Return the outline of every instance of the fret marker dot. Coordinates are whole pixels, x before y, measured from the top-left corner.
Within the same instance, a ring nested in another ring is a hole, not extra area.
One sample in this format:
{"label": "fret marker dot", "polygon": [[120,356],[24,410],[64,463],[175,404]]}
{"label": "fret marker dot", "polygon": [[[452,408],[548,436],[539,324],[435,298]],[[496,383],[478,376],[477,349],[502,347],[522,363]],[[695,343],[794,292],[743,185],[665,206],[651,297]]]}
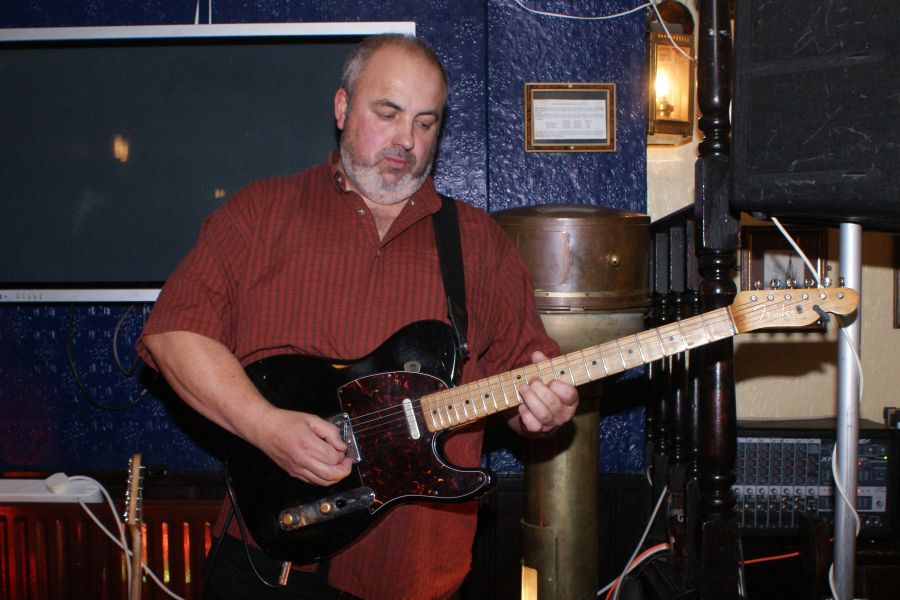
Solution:
{"label": "fret marker dot", "polygon": [[452,411],[453,410],[453,406],[452,405],[448,405],[447,408],[448,411]]}
{"label": "fret marker dot", "polygon": [[596,364],[597,366],[597,362],[595,359],[591,364],[595,366]]}

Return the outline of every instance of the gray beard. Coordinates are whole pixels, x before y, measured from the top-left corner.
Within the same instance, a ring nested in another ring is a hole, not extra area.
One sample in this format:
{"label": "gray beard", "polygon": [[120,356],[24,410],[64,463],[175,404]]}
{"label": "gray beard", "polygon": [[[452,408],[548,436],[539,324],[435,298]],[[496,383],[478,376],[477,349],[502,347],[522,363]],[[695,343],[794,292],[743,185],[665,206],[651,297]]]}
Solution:
{"label": "gray beard", "polygon": [[372,165],[355,159],[353,149],[342,139],[340,146],[341,159],[346,174],[354,188],[364,197],[377,204],[389,205],[398,203],[410,197],[421,187],[431,170],[433,162],[433,155],[428,161],[424,168],[417,171],[408,172],[395,182],[390,183],[379,173],[377,165],[380,155],[376,156],[376,164]]}

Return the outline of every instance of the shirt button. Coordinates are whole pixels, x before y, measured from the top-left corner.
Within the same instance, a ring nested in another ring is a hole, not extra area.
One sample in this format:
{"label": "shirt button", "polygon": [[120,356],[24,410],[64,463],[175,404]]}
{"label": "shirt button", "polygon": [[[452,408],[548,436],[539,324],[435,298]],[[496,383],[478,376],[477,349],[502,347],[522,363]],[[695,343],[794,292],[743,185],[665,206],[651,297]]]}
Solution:
{"label": "shirt button", "polygon": [[365,209],[360,208],[360,209],[357,210],[357,214],[361,216],[365,215],[366,213]]}
{"label": "shirt button", "polygon": [[377,250],[376,252],[376,256],[382,256],[383,252],[382,250]]}

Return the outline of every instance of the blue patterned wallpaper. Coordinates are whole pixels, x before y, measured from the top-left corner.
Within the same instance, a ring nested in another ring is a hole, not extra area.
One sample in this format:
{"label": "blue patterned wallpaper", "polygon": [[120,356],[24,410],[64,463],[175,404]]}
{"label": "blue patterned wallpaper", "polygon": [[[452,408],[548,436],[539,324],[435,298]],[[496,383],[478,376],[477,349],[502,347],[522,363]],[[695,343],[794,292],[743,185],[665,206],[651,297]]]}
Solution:
{"label": "blue patterned wallpaper", "polygon": [[[444,192],[492,211],[530,204],[576,202],[636,211],[646,210],[644,13],[607,21],[567,21],[528,14],[509,0],[359,0],[351,2],[245,0],[213,3],[212,20],[217,23],[388,20],[415,20],[418,34],[431,43],[447,65],[452,84],[448,119],[436,168],[436,184]],[[196,431],[196,420],[176,400],[144,392],[148,371],[130,371],[135,358],[132,346],[148,306],[102,305],[0,305],[0,469],[59,470],[122,469],[132,452],[143,451],[147,463],[162,464],[172,470],[215,469],[219,465],[203,448],[202,439],[192,440],[184,431]],[[618,147],[615,153],[555,154],[525,154],[522,112],[525,81],[604,81],[617,85],[616,119]],[[0,0],[0,27],[95,26],[193,23],[195,2],[168,3],[97,0],[49,3],[38,0]],[[640,472],[643,461],[643,415],[609,393],[616,409],[601,422],[601,462],[604,472]],[[606,13],[638,5],[635,0],[551,0],[527,2],[535,8],[579,14]],[[515,447],[487,458],[509,472],[520,468]],[[200,2],[200,23],[208,21],[207,2]]]}

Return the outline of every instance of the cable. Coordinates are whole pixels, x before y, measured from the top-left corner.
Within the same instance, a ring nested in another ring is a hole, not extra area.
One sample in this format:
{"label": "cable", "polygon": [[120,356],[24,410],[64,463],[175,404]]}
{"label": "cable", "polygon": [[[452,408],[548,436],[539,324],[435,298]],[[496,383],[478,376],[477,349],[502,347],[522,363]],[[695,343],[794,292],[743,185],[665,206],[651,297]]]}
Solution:
{"label": "cable", "polygon": [[559,13],[554,13],[546,11],[542,11],[528,7],[520,0],[514,0],[514,2],[527,12],[538,15],[577,20],[603,20],[621,17],[641,10],[651,5],[649,1],[634,8],[617,13],[600,16],[586,16],[570,15]]}
{"label": "cable", "polygon": [[789,553],[780,555],[743,560],[742,562],[743,565],[749,565],[773,561],[799,557],[801,552],[793,552]]}
{"label": "cable", "polygon": [[[126,554],[126,579],[130,586],[131,578],[138,575],[132,573],[130,562],[132,554],[128,546],[125,536],[125,527],[119,520],[118,514],[108,492],[102,484],[93,478],[85,476],[71,476],[68,481],[85,481],[97,486],[106,500],[119,530],[120,540],[116,538],[99,520],[93,512],[80,498],[79,503],[96,525]],[[142,562],[142,568],[161,590],[176,600],[185,600],[170,590],[146,564]]]}
{"label": "cable", "polygon": [[[226,487],[230,501],[235,512],[241,535],[246,557],[256,577],[261,583],[270,588],[280,589],[282,586],[270,582],[261,575],[251,557],[247,540],[248,536],[246,531],[244,522],[238,506],[230,478],[226,472]],[[223,530],[223,536],[228,533]]]}
{"label": "cable", "polygon": [[[208,555],[204,571],[204,577],[208,582],[211,578],[215,561],[231,522],[234,517],[236,511],[235,510],[234,504],[231,504],[230,509],[222,527],[220,534],[217,539],[215,544]],[[204,595],[208,589],[204,588]],[[226,476],[226,486],[227,484],[227,474]]]}
{"label": "cable", "polygon": [[[598,591],[596,595],[598,597],[608,590],[613,589],[618,581],[626,575],[631,567],[647,537],[658,512],[667,493],[668,488],[666,484],[663,488],[640,539],[636,546],[634,551],[626,563],[626,565],[622,572],[618,577]],[[617,598],[618,592],[612,599]]]}
{"label": "cable", "polygon": [[[117,341],[121,330],[124,323],[136,305],[132,303],[117,321],[113,332],[112,341],[112,349],[113,357],[117,367],[122,374],[129,377],[133,376],[140,362],[140,357],[136,355],[130,367],[125,367],[119,355]],[[142,329],[146,322],[146,304],[142,309]]]}
{"label": "cable", "polygon": [[75,362],[72,348],[74,344],[74,318],[75,308],[73,304],[70,308],[67,324],[66,343],[66,354],[69,368],[77,386],[86,400],[94,407],[103,410],[114,412],[128,409],[136,405],[148,392],[148,388],[143,388],[138,396],[121,405],[110,405],[99,402],[87,388],[78,372]]}
{"label": "cable", "polygon": [[622,574],[608,586],[610,588],[605,600],[613,600],[617,599],[620,588],[618,584],[623,581],[625,576],[633,571],[637,567],[646,560],[662,552],[669,550],[670,547],[668,543],[661,543],[649,548],[632,560]]}
{"label": "cable", "polygon": [[651,0],[634,8],[624,11],[607,15],[597,16],[588,16],[570,15],[546,11],[542,11],[528,7],[520,0],[513,0],[519,7],[528,12],[536,15],[575,20],[604,20],[622,17],[644,9],[650,7],[656,15],[659,22],[671,45],[680,53],[692,62],[696,62],[696,58],[692,57],[678,46],[672,37],[666,24],[658,10],[656,5],[659,0]]}

